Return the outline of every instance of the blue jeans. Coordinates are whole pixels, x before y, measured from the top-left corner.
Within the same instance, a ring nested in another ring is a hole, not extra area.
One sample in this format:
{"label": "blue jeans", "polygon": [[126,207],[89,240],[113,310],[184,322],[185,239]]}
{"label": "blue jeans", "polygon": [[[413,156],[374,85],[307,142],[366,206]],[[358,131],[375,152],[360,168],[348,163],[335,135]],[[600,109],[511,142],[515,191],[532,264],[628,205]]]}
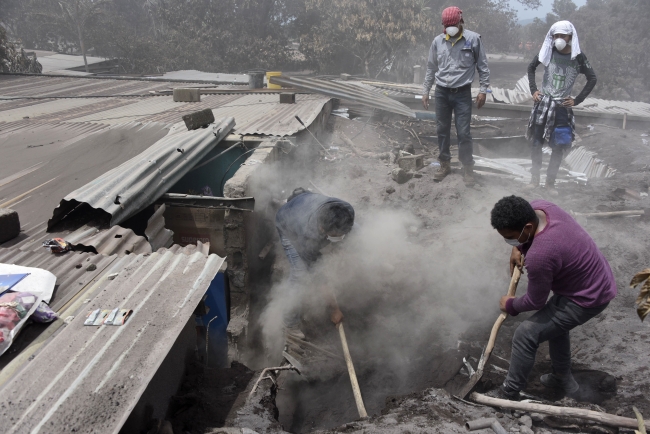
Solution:
{"label": "blue jeans", "polygon": [[436,86],[435,93],[435,105],[437,121],[437,133],[439,149],[439,161],[451,161],[450,142],[452,111],[455,116],[455,125],[457,134],[459,150],[459,159],[464,166],[470,166],[474,164],[473,155],[473,144],[470,130],[470,126],[472,111],[472,106],[471,85],[456,89],[452,89]]}
{"label": "blue jeans", "polygon": [[301,296],[304,289],[308,267],[307,263],[302,259],[291,243],[290,240],[280,234],[281,242],[290,264],[290,272],[288,281],[286,286],[286,290],[283,295],[286,301],[284,304],[283,320],[285,327],[299,327],[301,320],[302,307],[301,300]]}
{"label": "blue jeans", "polygon": [[517,391],[523,390],[526,386],[528,377],[534,365],[536,353],[540,343],[548,341],[550,356],[554,373],[561,375],[571,372],[570,330],[585,323],[600,313],[607,307],[608,303],[594,308],[583,308],[563,296],[553,295],[544,307],[518,326],[513,337],[510,367],[504,383],[507,389]]}

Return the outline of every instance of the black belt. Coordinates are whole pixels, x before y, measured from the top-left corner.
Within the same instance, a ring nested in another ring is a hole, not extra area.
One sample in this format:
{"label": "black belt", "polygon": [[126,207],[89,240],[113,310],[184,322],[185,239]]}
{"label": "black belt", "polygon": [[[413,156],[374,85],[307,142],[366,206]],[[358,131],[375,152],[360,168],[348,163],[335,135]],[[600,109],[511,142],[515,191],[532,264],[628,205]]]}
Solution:
{"label": "black belt", "polygon": [[451,88],[438,85],[435,85],[440,88],[448,91],[451,93],[458,93],[459,91],[463,91],[469,88],[471,88],[471,83],[457,88]]}

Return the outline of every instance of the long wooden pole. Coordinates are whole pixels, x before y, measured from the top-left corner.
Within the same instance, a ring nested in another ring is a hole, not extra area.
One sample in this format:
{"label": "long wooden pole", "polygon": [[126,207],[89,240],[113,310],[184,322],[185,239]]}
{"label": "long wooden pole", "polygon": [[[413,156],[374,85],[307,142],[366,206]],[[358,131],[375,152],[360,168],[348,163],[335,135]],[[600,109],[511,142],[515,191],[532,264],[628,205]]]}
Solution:
{"label": "long wooden pole", "polygon": [[477,403],[500,408],[532,412],[557,416],[574,417],[579,418],[614,427],[621,427],[635,429],[639,429],[639,422],[635,419],[585,409],[568,407],[559,407],[548,405],[513,401],[490,397],[475,392],[471,394],[470,399]]}
{"label": "long wooden pole", "polygon": [[[480,379],[482,377],[484,369],[490,357],[495,345],[497,335],[501,326],[509,314],[502,312],[497,319],[494,324],[491,331],[488,342],[480,359],[476,370],[464,387],[459,391],[458,396],[461,398],[465,398],[469,394]],[[514,297],[521,275],[521,270],[515,266],[508,289],[507,296]]]}
{"label": "long wooden pole", "polygon": [[361,394],[361,393],[357,378],[353,364],[349,350],[346,337],[344,330],[343,324],[341,321],[337,326],[340,336],[345,359],[348,370],[355,400],[359,415],[362,419],[368,417]]}

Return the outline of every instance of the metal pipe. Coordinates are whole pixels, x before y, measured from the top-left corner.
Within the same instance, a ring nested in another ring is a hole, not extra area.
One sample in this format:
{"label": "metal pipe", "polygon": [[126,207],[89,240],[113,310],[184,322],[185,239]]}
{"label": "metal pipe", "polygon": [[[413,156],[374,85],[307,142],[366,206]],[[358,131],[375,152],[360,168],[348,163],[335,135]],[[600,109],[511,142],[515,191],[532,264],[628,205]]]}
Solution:
{"label": "metal pipe", "polygon": [[472,431],[483,429],[490,428],[497,434],[507,434],[507,432],[497,420],[496,418],[483,418],[472,421],[466,422],[465,426],[467,430]]}

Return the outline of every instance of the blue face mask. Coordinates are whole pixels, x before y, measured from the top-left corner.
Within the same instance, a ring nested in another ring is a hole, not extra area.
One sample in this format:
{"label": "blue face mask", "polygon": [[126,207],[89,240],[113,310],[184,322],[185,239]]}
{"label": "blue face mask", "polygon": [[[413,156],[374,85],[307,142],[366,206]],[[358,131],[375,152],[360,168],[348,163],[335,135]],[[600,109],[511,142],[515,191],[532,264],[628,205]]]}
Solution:
{"label": "blue face mask", "polygon": [[504,240],[506,243],[515,247],[518,247],[528,242],[530,238],[530,234],[529,233],[528,239],[524,242],[523,243],[519,242],[519,239],[523,233],[525,229],[525,227],[524,227],[521,232],[519,236],[515,239],[510,239],[504,238]]}

